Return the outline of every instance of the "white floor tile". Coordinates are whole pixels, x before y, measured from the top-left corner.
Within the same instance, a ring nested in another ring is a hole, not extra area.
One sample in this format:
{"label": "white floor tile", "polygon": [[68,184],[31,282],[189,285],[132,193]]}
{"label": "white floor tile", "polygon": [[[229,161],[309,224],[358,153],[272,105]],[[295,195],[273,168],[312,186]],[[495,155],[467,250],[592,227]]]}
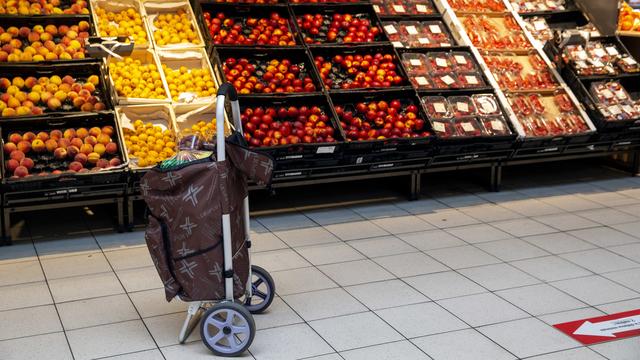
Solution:
{"label": "white floor tile", "polygon": [[415,216],[411,215],[404,216],[383,218],[372,220],[372,222],[381,228],[392,234],[399,234],[431,230],[435,229],[435,227]]}
{"label": "white floor tile", "polygon": [[599,276],[590,276],[581,278],[560,281],[552,283],[552,285],[567,293],[590,305],[597,305],[631,299],[639,296],[640,294],[614,283],[609,280]]}
{"label": "white floor tile", "polygon": [[596,307],[607,314],[611,314],[621,312],[630,311],[636,309],[640,309],[640,297],[631,300],[627,300],[600,305]]}
{"label": "white floor tile", "polygon": [[503,231],[508,233],[516,237],[520,237],[537,235],[555,232],[558,231],[550,227],[539,222],[535,221],[531,219],[524,219],[509,220],[491,223],[492,225]]}
{"label": "white floor tile", "polygon": [[431,212],[435,210],[440,209],[448,208],[448,206],[434,199],[427,198],[423,198],[418,200],[398,202],[394,204],[404,210],[412,214],[417,215]]}
{"label": "white floor tile", "polygon": [[302,318],[291,309],[280,297],[276,297],[266,311],[258,316],[254,317],[256,324],[256,329],[260,330],[263,329],[276,327],[295,324],[304,322]]}
{"label": "white floor tile", "polygon": [[49,281],[49,285],[53,298],[57,302],[62,302],[78,300],[118,294],[124,293],[124,290],[113,272],[105,273],[57,279]]}
{"label": "white floor tile", "polygon": [[290,249],[282,249],[280,250],[276,250],[257,253],[252,255],[252,263],[262,267],[271,271],[280,271],[311,266],[312,265],[308,262],[296,252]]}
{"label": "white floor tile", "polygon": [[529,286],[498,291],[494,293],[516,306],[535,316],[552,313],[576,309],[586,307],[587,305],[576,299],[553,287],[546,284],[540,284]]}
{"label": "white floor tile", "polygon": [[618,283],[636,291],[636,292],[640,292],[640,268],[626,270],[613,272],[601,275]]}
{"label": "white floor tile", "polygon": [[371,312],[356,314],[314,321],[310,323],[314,330],[320,334],[333,348],[339,351],[343,351],[390,342],[402,340],[402,336],[391,327]]}
{"label": "white floor tile", "polygon": [[358,221],[354,222],[344,223],[326,225],[325,228],[342,240],[351,240],[368,238],[380,236],[388,235],[388,232],[382,229],[370,221]]}
{"label": "white floor tile", "polygon": [[591,275],[591,272],[581,267],[559,257],[555,256],[549,256],[547,257],[543,257],[517,261],[511,262],[512,265],[529,274],[543,281],[554,281],[580,277],[583,276]]}
{"label": "white floor tile", "polygon": [[475,330],[469,329],[423,337],[410,340],[430,356],[433,360],[475,360],[480,359],[505,360],[516,359],[513,355],[508,352]]}
{"label": "white floor tile", "polygon": [[343,360],[343,357],[342,357],[336,353],[332,353],[332,354],[323,355],[319,356],[316,357],[316,356],[310,358],[306,358],[306,360]]}
{"label": "white floor tile", "polygon": [[430,257],[422,253],[406,253],[408,254],[403,254],[374,258],[373,260],[380,265],[393,274],[398,277],[406,277],[445,271],[450,269]]}
{"label": "white floor tile", "polygon": [[436,198],[441,202],[448,206],[456,208],[463,207],[468,207],[478,205],[486,204],[487,200],[474,194],[463,192],[458,192],[451,194],[442,194]]}
{"label": "white floor tile", "polygon": [[318,226],[313,221],[304,215],[300,213],[290,213],[288,214],[282,214],[266,216],[263,216],[256,218],[258,222],[272,232],[279,231],[303,228]]}
{"label": "white floor tile", "polygon": [[582,229],[596,227],[600,225],[600,224],[587,219],[583,217],[568,213],[562,214],[557,214],[534,217],[533,219],[561,231],[566,231]]}
{"label": "white floor tile", "polygon": [[603,249],[594,249],[577,252],[562,254],[561,257],[596,273],[616,271],[640,267],[640,263],[637,263],[614,253]]}
{"label": "white floor tile", "polygon": [[487,290],[456,272],[450,271],[407,278],[402,279],[416,289],[433,300],[439,300],[449,298],[486,292]]}
{"label": "white floor tile", "polygon": [[640,204],[634,204],[636,205],[631,205],[619,206],[615,207],[615,209],[630,215],[636,217],[640,214]]}
{"label": "white floor tile", "polygon": [[275,235],[287,244],[292,247],[306,246],[338,242],[341,240],[325,229],[319,226],[304,228],[279,231],[274,233]]}
{"label": "white floor tile", "polygon": [[[612,208],[607,208],[603,209],[597,209],[584,211],[574,213],[577,215],[595,222],[599,223],[603,225],[613,225],[627,223],[640,220],[637,217],[629,214]],[[639,212],[635,214],[640,214]]]}
{"label": "white floor tile", "polygon": [[389,280],[346,287],[345,290],[370,309],[375,310],[417,303],[429,301],[429,299],[400,280]]}
{"label": "white floor tile", "polygon": [[158,273],[156,268],[152,266],[152,267],[129,269],[116,271],[116,275],[128,293],[129,292],[134,292],[159,288],[163,288],[163,284]]}
{"label": "white floor tile", "polygon": [[432,230],[423,232],[402,234],[396,235],[401,239],[407,243],[422,251],[466,245],[466,243],[458,238],[442,230]]}
{"label": "white floor tile", "polygon": [[484,252],[472,246],[471,245],[458,247],[439,249],[427,251],[427,254],[449,267],[454,269],[458,269],[478,266],[498,263],[502,262],[499,259]]}
{"label": "white floor tile", "polygon": [[256,233],[251,235],[252,247],[251,249],[252,253],[282,249],[286,248],[289,246],[281,240],[272,233],[265,230],[265,232],[261,233]]}
{"label": "white floor tile", "polygon": [[491,293],[484,293],[480,294],[466,296],[437,301],[439,304],[464,321],[474,327],[529,317],[529,315],[495,295]]}
{"label": "white floor tile", "polygon": [[468,328],[466,324],[444,309],[434,302],[423,303],[392,308],[376,311],[377,314],[386,322],[407,338],[412,338],[446,332]]}
{"label": "white floor tile", "polygon": [[42,267],[48,280],[75,276],[95,274],[109,272],[113,272],[103,253],[88,253],[90,254],[85,254],[62,257],[47,258],[41,259]]}
{"label": "white floor tile", "polygon": [[138,313],[136,311],[128,296],[123,293],[118,295],[108,296],[90,299],[67,302],[58,304],[57,307],[65,330],[70,330],[85,327],[108,324],[123,321],[139,319]]}
{"label": "white floor tile", "polygon": [[[0,286],[14,285],[18,284],[43,281],[45,280],[40,263],[37,261],[20,261],[22,262],[4,263],[0,263]],[[2,252],[3,250],[8,247],[3,247]]]}
{"label": "white floor tile", "polygon": [[284,301],[296,311],[304,320],[309,321],[367,311],[368,309],[343,289],[337,288],[284,296]]}
{"label": "white floor tile", "polygon": [[640,240],[617,230],[607,227],[599,227],[597,228],[586,229],[568,232],[569,234],[601,247],[605,247],[621,245],[640,242]]}
{"label": "white floor tile", "polygon": [[557,196],[541,198],[540,200],[548,204],[570,212],[600,208],[604,207],[604,205],[591,201],[582,198],[578,196],[572,195],[561,195]]}
{"label": "white floor tile", "polygon": [[540,281],[508,264],[492,264],[494,265],[489,265],[459,270],[460,273],[477,283],[491,291],[494,291],[523,286],[536,284]]}
{"label": "white floor tile", "polygon": [[306,324],[299,324],[288,326],[280,327],[258,331],[250,350],[257,360],[291,360],[309,357],[335,352],[323,339]]}
{"label": "white floor tile", "polygon": [[549,253],[520,239],[510,238],[512,239],[501,240],[478,244],[475,246],[504,261],[510,261],[521,260],[529,258],[538,257],[549,255]]}
{"label": "white floor tile", "polygon": [[636,360],[640,351],[640,343],[637,338],[630,338],[621,340],[608,342],[591,346],[592,349],[608,359],[623,360]]}
{"label": "white floor tile", "polygon": [[165,298],[165,293],[164,289],[154,289],[150,290],[142,291],[128,294],[137,310],[143,318],[179,312],[184,312],[186,315],[186,310],[188,306],[187,303],[174,299],[170,302],[167,302]]}
{"label": "white floor tile", "polygon": [[554,325],[577,320],[601,316],[605,314],[601,311],[592,307],[583,308],[559,312],[556,313],[538,316],[538,320],[539,319],[550,325]]}
{"label": "white floor tile", "polygon": [[640,259],[640,243],[632,243],[634,244],[620,245],[622,246],[609,247],[608,249],[613,252],[631,259]]}
{"label": "white floor tile", "polygon": [[[191,360],[223,360],[229,358],[214,356],[213,353],[201,342],[193,342],[183,345],[174,345],[161,348],[162,354],[166,360],[182,360],[186,359]],[[254,358],[248,351],[234,359],[242,359],[246,360]]]}
{"label": "white floor tile", "polygon": [[476,225],[472,225],[464,226],[448,229],[446,231],[455,236],[469,243],[480,243],[511,238],[512,236],[496,228],[486,224],[478,224]]}
{"label": "white floor tile", "polygon": [[384,237],[369,238],[369,239],[349,241],[349,245],[368,257],[375,257],[405,253],[410,252],[415,252],[418,250],[394,236],[382,236]]}
{"label": "white floor tile", "polygon": [[39,257],[41,258],[48,257],[67,256],[88,253],[93,253],[101,251],[93,236],[76,236],[59,239],[45,239],[33,242]]}
{"label": "white floor tile", "polygon": [[579,239],[566,233],[550,233],[552,234],[547,234],[525,237],[522,239],[553,254],[557,254],[569,252],[586,250],[595,248],[595,245]]}
{"label": "white floor tile", "polygon": [[499,205],[508,209],[516,212],[521,214],[525,216],[538,216],[562,213],[564,210],[545,203],[535,199],[526,199],[522,200],[517,200],[505,202],[500,203]]}
{"label": "white floor tile", "polygon": [[34,282],[36,283],[31,283],[7,286],[0,288],[0,311],[49,304],[54,303],[46,283],[44,282]]}
{"label": "white floor tile", "polygon": [[490,222],[514,219],[522,217],[522,215],[510,210],[500,206],[493,204],[485,204],[468,207],[460,208],[459,210],[468,215],[483,222]]}
{"label": "white floor tile", "polygon": [[5,325],[0,328],[0,341],[5,340],[62,331],[62,327],[55,308],[53,305],[44,305],[46,306],[33,307],[21,309],[5,311],[0,312],[0,323]]}
{"label": "white floor tile", "polygon": [[41,359],[52,360],[72,360],[73,358],[63,331],[55,333],[4,341],[0,341],[0,350],[3,360],[37,360]]}
{"label": "white floor tile", "polygon": [[152,339],[141,320],[135,320],[126,322],[68,331],[67,336],[70,345],[76,360],[92,359],[123,354],[133,352],[152,349],[156,347]]}
{"label": "white floor tile", "polygon": [[137,247],[133,248],[111,251],[106,251],[104,254],[109,262],[109,263],[114,270],[120,270],[144,267],[154,266],[149,251],[146,247]]}
{"label": "white floor tile", "polygon": [[[146,326],[154,340],[159,347],[164,347],[179,344],[178,335],[184,322],[186,317],[186,313],[175,313],[173,314],[169,314],[147,318],[143,320]],[[197,326],[187,339],[186,342],[188,343],[196,341],[201,341],[200,332],[200,326]]]}
{"label": "white floor tile", "polygon": [[314,265],[321,265],[358,260],[364,259],[366,257],[347,244],[343,243],[333,243],[327,244],[310,246],[297,248],[296,251],[308,261]]}
{"label": "white floor tile", "polygon": [[578,343],[567,336],[541,321],[534,318],[529,318],[504,323],[491,325],[479,328],[478,330],[509,351],[519,357],[527,357],[572,348],[578,346]]}
{"label": "white floor tile", "polygon": [[612,225],[612,227],[618,230],[635,237],[636,238],[640,239],[640,227],[639,225],[640,221],[638,220],[633,220],[635,221],[620,224]]}
{"label": "white floor tile", "polygon": [[480,221],[467,215],[460,211],[453,209],[443,209],[441,210],[436,210],[430,213],[418,215],[420,219],[424,220],[435,226],[439,228],[447,228],[475,224],[479,223]]}
{"label": "white floor tile", "polygon": [[403,216],[408,215],[406,211],[396,206],[392,203],[379,203],[375,204],[362,205],[351,207],[351,211],[352,210],[357,213],[361,216],[365,218],[370,220],[384,218]]}
{"label": "white floor tile", "polygon": [[377,281],[392,279],[394,276],[378,265],[370,260],[359,260],[350,262],[319,266],[318,268],[341,286],[346,286],[372,282]]}
{"label": "white floor tile", "polygon": [[390,343],[367,347],[359,349],[346,351],[341,353],[342,357],[347,360],[394,360],[398,359],[407,360],[429,360],[429,357],[422,352],[414,345],[408,341],[401,341]]}
{"label": "white floor tile", "polygon": [[0,264],[6,264],[25,261],[33,261],[38,259],[35,248],[31,240],[17,241],[14,240],[14,243],[10,246],[5,246],[0,253]]}
{"label": "white floor tile", "polygon": [[95,239],[98,243],[103,251],[106,251],[122,249],[126,249],[134,247],[146,247],[145,237],[143,231],[137,231],[121,233],[113,233],[111,231],[105,234],[96,234]]}
{"label": "white floor tile", "polygon": [[635,199],[629,197],[615,192],[603,191],[584,194],[580,194],[580,198],[581,197],[586,199],[603,205],[612,207],[615,206],[620,206],[632,204],[635,202]]}
{"label": "white floor tile", "polygon": [[304,268],[271,273],[276,283],[276,292],[281,296],[297,293],[326,289],[336,287],[337,286],[332,280],[317,269],[309,267],[311,268]]}
{"label": "white floor tile", "polygon": [[122,355],[112,357],[104,358],[104,360],[164,360],[162,353],[157,349],[149,350],[138,352]]}
{"label": "white floor tile", "polygon": [[316,210],[305,212],[304,213],[307,217],[311,219],[318,224],[323,226],[333,224],[364,220],[364,218],[352,210],[348,208],[337,208],[331,209]]}

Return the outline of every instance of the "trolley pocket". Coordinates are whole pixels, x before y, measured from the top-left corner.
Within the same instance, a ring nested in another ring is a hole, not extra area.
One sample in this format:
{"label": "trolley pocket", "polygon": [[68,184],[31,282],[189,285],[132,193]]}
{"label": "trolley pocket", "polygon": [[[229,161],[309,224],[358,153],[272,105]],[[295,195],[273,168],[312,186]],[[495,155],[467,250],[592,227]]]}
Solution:
{"label": "trolley pocket", "polygon": [[148,218],[148,226],[145,234],[145,238],[153,263],[154,263],[165,288],[165,292],[167,301],[171,301],[180,291],[181,287],[175,276],[174,272],[172,268],[172,263],[168,261],[171,250],[168,234],[168,230],[166,225],[160,218],[150,215]]}

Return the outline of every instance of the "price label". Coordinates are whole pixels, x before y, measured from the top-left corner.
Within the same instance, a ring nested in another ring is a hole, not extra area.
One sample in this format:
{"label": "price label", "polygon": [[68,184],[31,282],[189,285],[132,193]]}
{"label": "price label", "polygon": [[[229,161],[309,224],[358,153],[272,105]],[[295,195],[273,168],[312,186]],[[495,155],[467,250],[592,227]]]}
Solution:
{"label": "price label", "polygon": [[392,45],[397,48],[402,48],[404,47],[403,43],[397,41],[393,41],[395,42],[392,42]]}
{"label": "price label", "polygon": [[334,146],[322,146],[324,147],[319,147],[316,152],[318,154],[331,154],[335,152],[336,147]]}
{"label": "price label", "polygon": [[469,106],[467,103],[463,102],[458,102],[457,101],[456,106],[459,112],[463,112],[465,113],[469,112]]}
{"label": "price label", "polygon": [[424,77],[420,76],[422,77],[416,77],[415,79],[418,85],[423,86],[429,85],[429,81]]}
{"label": "price label", "polygon": [[479,83],[479,82],[476,76],[470,75],[465,75],[465,79],[468,84],[474,85],[478,85]]}
{"label": "price label", "polygon": [[615,93],[616,97],[621,100],[623,100],[627,99],[627,96],[625,92],[621,90],[617,90]]}
{"label": "price label", "polygon": [[438,113],[445,113],[447,112],[446,105],[443,103],[437,102],[433,104],[435,112]]}
{"label": "price label", "polygon": [[446,59],[442,58],[436,58],[436,63],[437,67],[447,67],[448,65],[448,63]]}
{"label": "price label", "polygon": [[534,24],[534,29],[537,31],[541,31],[546,29],[547,27],[546,21],[544,20],[536,20],[538,21],[534,21],[533,26]]}
{"label": "price label", "polygon": [[581,60],[586,60],[588,59],[588,55],[587,55],[586,51],[582,50],[576,52],[576,57]]}
{"label": "price label", "polygon": [[451,76],[447,75],[440,78],[445,84],[449,86],[455,83],[455,81]]}
{"label": "price label", "polygon": [[431,33],[436,34],[440,34],[442,32],[440,27],[441,26],[433,24],[435,25],[429,25],[429,29]]}
{"label": "price label", "polygon": [[460,124],[462,125],[461,126],[465,132],[472,132],[476,130],[470,122],[464,122]]}
{"label": "price label", "polygon": [[406,11],[403,5],[393,5],[392,8],[393,8],[395,12],[400,13],[405,13]]}
{"label": "price label", "polygon": [[467,63],[466,57],[461,55],[455,55],[454,58],[457,64],[462,65],[466,65]]}
{"label": "price label", "polygon": [[605,66],[604,63],[603,63],[598,59],[592,59],[591,62],[593,66],[598,67],[603,67]]}
{"label": "price label", "polygon": [[388,24],[389,25],[385,25],[384,28],[387,33],[388,34],[392,35],[397,33],[398,32],[394,25]]}
{"label": "price label", "polygon": [[606,53],[604,49],[600,48],[595,48],[593,51],[594,54],[598,57],[602,57],[606,56]]}
{"label": "price label", "polygon": [[428,13],[429,11],[427,6],[422,4],[417,4],[416,7],[417,12],[422,13]]}
{"label": "price label", "polygon": [[374,10],[376,13],[380,13],[380,9],[379,5],[375,5],[375,3],[373,6]]}
{"label": "price label", "polygon": [[431,41],[427,38],[421,37],[422,38],[418,38],[418,42],[421,44],[429,44],[430,42]]}
{"label": "price label", "polygon": [[406,28],[405,28],[408,34],[413,35],[417,35],[418,33],[418,31],[414,25],[409,25],[411,26],[406,26]]}
{"label": "price label", "polygon": [[588,67],[587,63],[585,61],[581,60],[577,60],[575,63],[576,67],[580,68],[584,68]]}
{"label": "price label", "polygon": [[609,89],[603,89],[601,93],[605,98],[606,99],[611,99],[615,96],[614,95]]}
{"label": "price label", "polygon": [[433,125],[433,129],[438,132],[444,132],[446,131],[446,127],[445,127],[444,123],[438,122],[434,122]]}
{"label": "price label", "polygon": [[622,106],[623,111],[628,114],[631,115],[635,114],[635,109],[631,106],[626,104]]}
{"label": "price label", "polygon": [[498,120],[492,120],[491,123],[491,127],[495,130],[500,131],[504,131],[504,125],[502,121]]}
{"label": "price label", "polygon": [[615,46],[610,46],[606,47],[606,52],[611,56],[615,56],[619,55],[619,53]]}
{"label": "price label", "polygon": [[451,47],[451,44],[447,42],[448,43],[440,43],[440,47]]}
{"label": "price label", "polygon": [[528,11],[532,11],[536,9],[535,8],[534,4],[530,2],[526,2],[524,5],[525,9],[530,10]]}
{"label": "price label", "polygon": [[422,64],[421,60],[417,59],[410,59],[410,65],[415,66],[421,66]]}
{"label": "price label", "polygon": [[632,66],[637,64],[636,60],[629,56],[630,57],[625,57],[622,61],[628,65]]}
{"label": "price label", "polygon": [[610,105],[608,109],[611,114],[615,116],[616,115],[618,115],[622,113],[622,111],[619,105],[612,105],[611,107]]}

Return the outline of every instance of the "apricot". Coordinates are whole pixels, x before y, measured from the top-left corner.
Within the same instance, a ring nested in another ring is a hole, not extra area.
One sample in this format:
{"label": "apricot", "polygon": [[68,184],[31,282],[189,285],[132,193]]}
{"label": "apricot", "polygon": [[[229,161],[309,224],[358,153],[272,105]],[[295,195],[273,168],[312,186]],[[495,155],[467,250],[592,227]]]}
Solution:
{"label": "apricot", "polygon": [[87,159],[89,163],[94,164],[95,164],[100,160],[100,156],[98,153],[92,152],[91,153],[87,155]]}
{"label": "apricot", "polygon": [[100,143],[99,143],[95,145],[93,151],[94,149],[94,152],[99,154],[101,156],[105,153],[106,149],[104,144]]}
{"label": "apricot", "polygon": [[36,153],[42,152],[46,150],[45,142],[43,140],[39,139],[35,139],[31,144],[33,151],[38,152]]}
{"label": "apricot", "polygon": [[80,152],[86,155],[88,155],[93,152],[93,146],[90,144],[86,144],[85,142],[80,148]]}

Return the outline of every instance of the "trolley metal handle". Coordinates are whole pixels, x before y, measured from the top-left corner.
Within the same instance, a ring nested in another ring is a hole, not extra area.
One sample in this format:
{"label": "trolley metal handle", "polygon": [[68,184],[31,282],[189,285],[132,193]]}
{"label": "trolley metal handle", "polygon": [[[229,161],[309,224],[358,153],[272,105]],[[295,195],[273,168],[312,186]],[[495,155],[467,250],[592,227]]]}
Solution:
{"label": "trolley metal handle", "polygon": [[243,128],[241,123],[240,110],[237,92],[233,85],[227,82],[222,84],[219,88],[217,93],[216,116],[216,124],[217,128],[216,132],[217,148],[217,161],[225,161],[225,148],[224,123],[225,105],[225,101],[228,96],[231,104],[232,114],[232,119],[236,130],[242,134]]}

